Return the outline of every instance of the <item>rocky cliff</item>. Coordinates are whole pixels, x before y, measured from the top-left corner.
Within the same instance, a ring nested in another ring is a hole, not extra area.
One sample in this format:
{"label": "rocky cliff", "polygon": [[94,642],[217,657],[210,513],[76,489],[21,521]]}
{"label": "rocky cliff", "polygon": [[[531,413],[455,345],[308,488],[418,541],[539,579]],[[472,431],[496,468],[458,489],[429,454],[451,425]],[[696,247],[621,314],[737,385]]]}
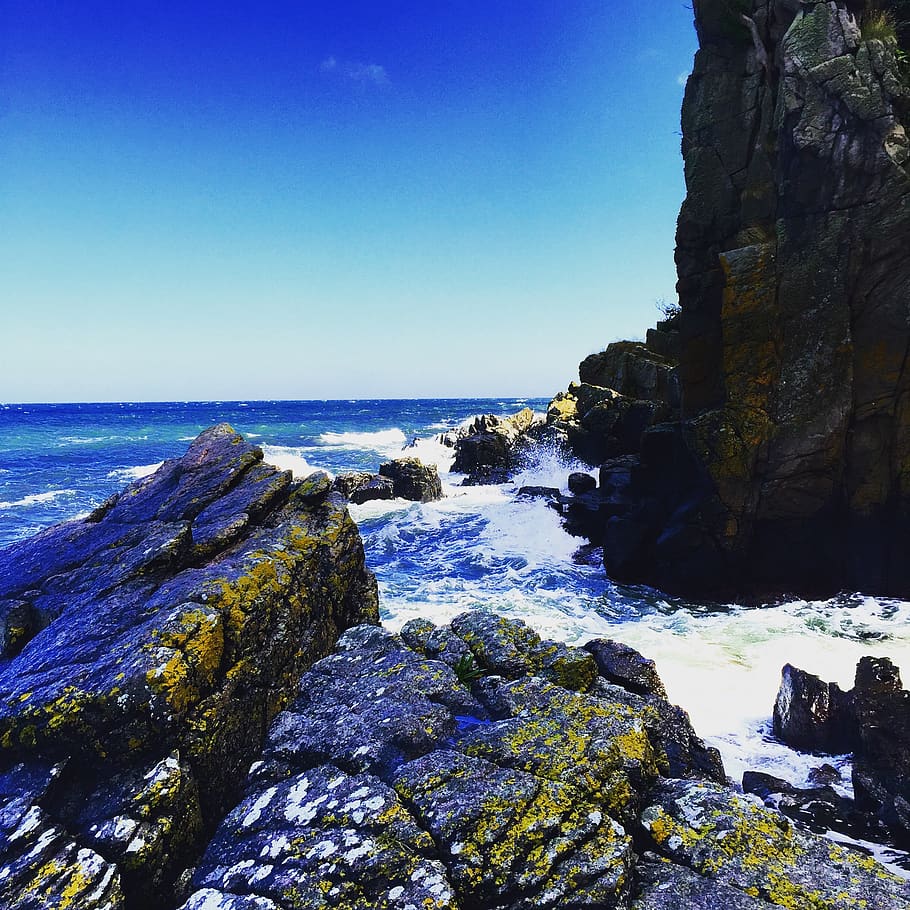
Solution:
{"label": "rocky cliff", "polygon": [[329,652],[343,629],[378,618],[376,583],[365,566],[360,535],[326,475],[317,474],[302,482],[262,462],[262,453],[224,424],[202,433],[182,458],[167,462],[153,475],[130,486],[86,518],[59,525],[0,552],[0,624],[4,648],[0,664],[0,905],[8,909],[173,907],[183,871],[195,862],[213,829],[233,804],[273,716],[286,704],[302,671]]}
{"label": "rocky cliff", "polygon": [[821,593],[846,588],[907,594],[910,587],[910,419],[910,146],[905,129],[910,120],[909,71],[887,8],[907,4],[853,0],[696,0],[694,7],[700,47],[686,91],[682,117],[687,196],[679,217],[676,255],[679,279],[679,421],[653,424],[643,433],[623,482],[631,490],[630,507],[605,516],[605,559],[611,574],[689,593],[759,595],[793,589]]}

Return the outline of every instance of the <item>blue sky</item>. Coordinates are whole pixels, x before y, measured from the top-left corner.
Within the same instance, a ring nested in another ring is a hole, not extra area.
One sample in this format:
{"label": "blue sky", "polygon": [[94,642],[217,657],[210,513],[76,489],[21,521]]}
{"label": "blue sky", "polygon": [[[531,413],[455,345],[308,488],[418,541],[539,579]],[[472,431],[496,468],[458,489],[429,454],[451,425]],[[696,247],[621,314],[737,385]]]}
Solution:
{"label": "blue sky", "polygon": [[579,359],[620,337],[641,337],[658,316],[656,299],[674,299],[673,234],[683,188],[678,109],[696,45],[691,11],[684,2],[630,4],[613,0],[454,2],[318,2],[282,0],[210,3],[162,0],[0,0],[0,285],[3,319],[0,389],[1,401],[143,400],[551,395],[575,377]]}

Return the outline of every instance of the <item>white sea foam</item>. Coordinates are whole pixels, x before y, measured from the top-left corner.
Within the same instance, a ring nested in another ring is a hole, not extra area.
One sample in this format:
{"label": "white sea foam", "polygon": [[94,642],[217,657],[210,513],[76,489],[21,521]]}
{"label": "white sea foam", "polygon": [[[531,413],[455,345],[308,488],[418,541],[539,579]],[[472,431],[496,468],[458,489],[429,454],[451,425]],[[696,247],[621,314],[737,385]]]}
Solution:
{"label": "white sea foam", "polygon": [[397,427],[386,430],[367,432],[328,432],[321,434],[318,438],[322,445],[347,449],[370,449],[388,455],[399,453],[407,440],[403,431]]}
{"label": "white sea foam", "polygon": [[273,445],[263,445],[262,448],[265,461],[283,470],[291,470],[297,479],[305,478],[317,470],[324,470],[313,466],[306,460],[301,447],[293,447]]}
{"label": "white sea foam", "polygon": [[0,510],[6,510],[18,508],[25,508],[50,502],[62,496],[69,496],[76,495],[77,491],[70,489],[62,489],[27,495],[19,500],[11,501],[0,501]]}
{"label": "white sea foam", "polygon": [[90,436],[73,436],[61,436],[58,445],[85,445],[119,441],[137,442],[138,441],[147,441],[149,437],[146,435],[140,436],[118,435]]}
{"label": "white sea foam", "polygon": [[106,476],[109,478],[124,482],[140,479],[151,475],[162,466],[164,462],[160,461],[152,464],[143,465],[132,467],[115,469],[109,472]]}

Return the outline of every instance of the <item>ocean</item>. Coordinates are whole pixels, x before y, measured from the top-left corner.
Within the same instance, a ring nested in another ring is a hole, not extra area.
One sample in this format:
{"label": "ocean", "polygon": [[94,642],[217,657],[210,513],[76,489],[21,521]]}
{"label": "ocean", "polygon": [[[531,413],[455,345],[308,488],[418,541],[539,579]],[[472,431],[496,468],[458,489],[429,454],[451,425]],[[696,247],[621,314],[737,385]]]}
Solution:
{"label": "ocean", "polygon": [[542,412],[546,399],[487,399],[56,404],[0,405],[0,547],[58,521],[84,515],[130,481],[153,472],[163,460],[180,455],[202,429],[225,420],[263,449],[266,460],[302,477],[313,471],[377,470],[381,461],[407,453],[438,465],[446,496],[436,503],[376,502],[350,507],[362,533],[368,564],[378,578],[383,623],[394,630],[418,615],[442,624],[464,610],[482,606],[527,621],[542,635],[578,645],[595,636],[622,640],[654,660],[672,700],[687,709],[699,734],[722,752],[728,775],[738,782],[746,769],[761,770],[805,786],[811,770],[826,761],[842,770],[841,793],[851,795],[849,758],[799,754],[772,739],[770,717],[785,661],[850,688],[857,659],[866,654],[888,657],[910,675],[910,602],[849,593],[825,601],[787,600],[759,607],[684,601],[645,587],[616,585],[606,578],[597,555],[579,555],[580,540],[563,532],[558,515],[542,501],[516,499],[517,487],[528,484],[565,488],[569,471],[586,469],[546,450],[508,484],[464,487],[450,468],[453,453],[434,437],[479,413],[511,414],[526,406]]}

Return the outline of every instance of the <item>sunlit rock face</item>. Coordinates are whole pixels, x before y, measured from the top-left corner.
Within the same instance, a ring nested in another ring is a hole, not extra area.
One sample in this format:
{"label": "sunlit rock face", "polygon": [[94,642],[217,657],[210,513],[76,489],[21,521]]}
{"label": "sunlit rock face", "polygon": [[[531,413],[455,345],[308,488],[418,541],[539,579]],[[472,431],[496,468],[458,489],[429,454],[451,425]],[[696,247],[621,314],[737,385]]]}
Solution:
{"label": "sunlit rock face", "polygon": [[906,369],[910,326],[910,150],[906,130],[910,101],[907,71],[896,39],[874,24],[867,3],[780,0],[695,0],[699,47],[681,115],[687,196],[679,216],[676,253],[681,307],[679,367],[681,422],[645,430],[632,483],[639,508],[616,518],[605,542],[607,569],[618,578],[650,581],[671,590],[701,593],[828,592],[846,588],[906,594],[910,591],[910,563],[904,558],[910,539],[910,375]]}
{"label": "sunlit rock face", "polygon": [[92,910],[173,906],[179,875],[198,858],[208,834],[232,805],[272,717],[287,701],[302,670],[330,651],[343,629],[378,617],[376,582],[366,567],[359,533],[326,475],[317,474],[301,482],[262,461],[262,452],[223,424],[201,433],[182,458],[165,463],[156,473],[127,487],[88,517],[64,523],[0,551],[0,602],[8,629],[0,672],[0,905],[11,908],[68,907]]}

